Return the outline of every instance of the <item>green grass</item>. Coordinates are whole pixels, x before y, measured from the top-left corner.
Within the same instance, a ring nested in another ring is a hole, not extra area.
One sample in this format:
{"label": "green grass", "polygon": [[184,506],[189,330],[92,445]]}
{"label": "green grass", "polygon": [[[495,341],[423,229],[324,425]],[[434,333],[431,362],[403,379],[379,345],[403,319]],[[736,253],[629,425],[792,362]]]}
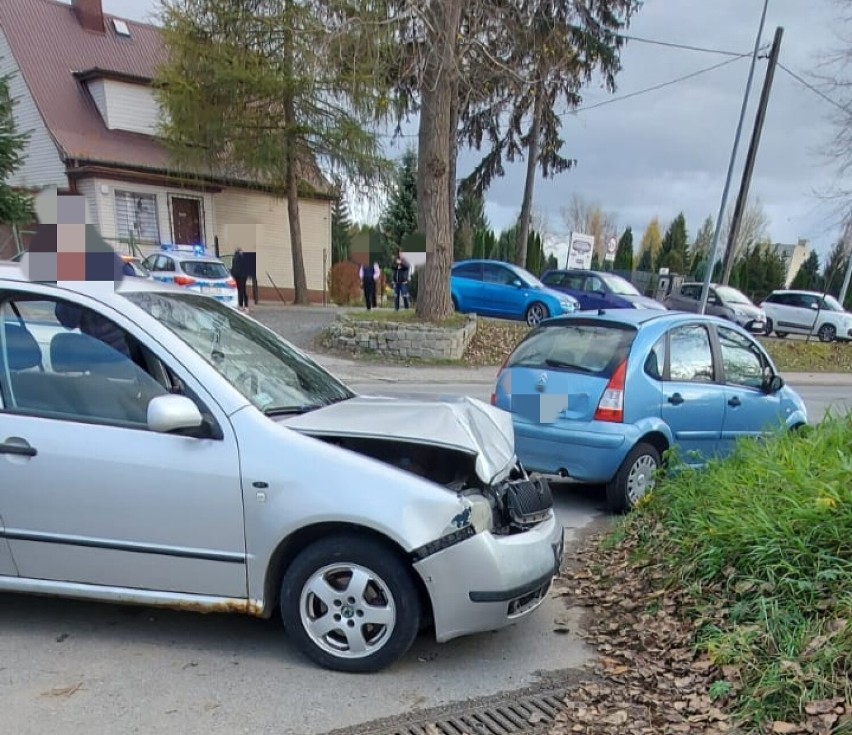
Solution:
{"label": "green grass", "polygon": [[[836,697],[852,700],[852,442],[852,415],[827,419],[819,426],[761,441],[742,441],[728,460],[713,462],[705,470],[676,473],[665,479],[617,533],[633,537],[643,558],[662,565],[670,582],[691,593],[687,614],[699,621],[694,644],[720,666],[735,666],[743,680],[734,702],[735,713],[756,733],[766,721],[799,721],[808,702]],[[720,699],[730,691],[724,682],[717,682],[709,696]]]}
{"label": "green grass", "polygon": [[782,340],[776,339],[761,339],[762,344],[767,350],[781,372],[823,372],[846,373],[852,372],[852,344],[846,343],[820,343],[814,338],[809,342],[791,339]]}
{"label": "green grass", "polygon": [[465,315],[452,313],[447,319],[437,322],[426,322],[418,318],[413,307],[407,310],[403,309],[397,310],[385,308],[378,308],[368,311],[364,308],[359,310],[354,309],[346,311],[346,316],[357,321],[366,321],[406,323],[425,323],[454,328],[464,326],[466,319]]}

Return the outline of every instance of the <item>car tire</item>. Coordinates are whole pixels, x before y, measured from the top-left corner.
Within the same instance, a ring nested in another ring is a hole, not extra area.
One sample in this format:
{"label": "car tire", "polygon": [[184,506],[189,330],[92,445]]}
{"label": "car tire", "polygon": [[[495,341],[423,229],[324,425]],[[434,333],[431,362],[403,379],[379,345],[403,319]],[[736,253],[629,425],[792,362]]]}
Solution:
{"label": "car tire", "polygon": [[[339,535],[318,540],[299,553],[285,573],[281,584],[280,599],[281,616],[289,636],[306,656],[325,668],[350,673],[369,673],[379,671],[401,658],[411,647],[420,628],[421,610],[418,592],[412,579],[410,568],[388,547],[376,540],[358,535]],[[352,651],[352,643],[363,647],[364,651]],[[357,589],[348,589],[354,582]]]}
{"label": "car tire", "polygon": [[823,324],[819,329],[817,335],[821,342],[827,343],[835,341],[837,334],[836,328],[830,324]]}
{"label": "car tire", "polygon": [[535,327],[539,325],[542,320],[549,318],[550,314],[547,306],[539,302],[535,302],[527,308],[525,315],[525,319],[528,326]]}
{"label": "car tire", "polygon": [[775,336],[779,338],[779,339],[783,339],[787,337],[788,333],[784,332],[775,331]]}
{"label": "car tire", "polygon": [[616,474],[606,486],[607,505],[612,513],[624,513],[633,509],[638,501],[653,487],[656,473],[661,466],[661,454],[653,445],[641,441],[630,452],[622,463]]}
{"label": "car tire", "polygon": [[771,319],[767,318],[765,328],[764,334],[768,337],[772,335],[774,327],[774,325]]}
{"label": "car tire", "polygon": [[451,299],[454,312],[458,312],[459,310],[458,306],[458,302],[455,296],[452,296]]}

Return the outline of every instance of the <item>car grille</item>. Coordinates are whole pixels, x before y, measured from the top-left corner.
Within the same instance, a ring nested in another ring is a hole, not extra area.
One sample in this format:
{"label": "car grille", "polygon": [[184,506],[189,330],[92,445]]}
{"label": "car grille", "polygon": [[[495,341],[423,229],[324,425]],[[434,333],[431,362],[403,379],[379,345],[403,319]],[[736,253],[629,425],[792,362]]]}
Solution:
{"label": "car grille", "polygon": [[507,489],[506,500],[508,512],[513,523],[523,526],[529,526],[538,523],[547,518],[553,506],[553,499],[549,484],[544,478],[531,478],[509,482]]}

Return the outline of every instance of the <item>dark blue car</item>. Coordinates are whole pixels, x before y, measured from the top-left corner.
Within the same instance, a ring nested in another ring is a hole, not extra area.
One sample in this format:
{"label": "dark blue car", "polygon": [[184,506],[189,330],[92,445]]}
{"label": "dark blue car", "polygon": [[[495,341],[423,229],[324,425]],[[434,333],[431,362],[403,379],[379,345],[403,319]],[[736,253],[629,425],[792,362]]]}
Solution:
{"label": "dark blue car", "polygon": [[627,280],[613,273],[574,269],[568,270],[551,270],[544,273],[541,280],[548,287],[571,295],[578,300],[583,311],[603,309],[619,309],[624,308],[666,310],[665,306],[656,300],[644,296]]}

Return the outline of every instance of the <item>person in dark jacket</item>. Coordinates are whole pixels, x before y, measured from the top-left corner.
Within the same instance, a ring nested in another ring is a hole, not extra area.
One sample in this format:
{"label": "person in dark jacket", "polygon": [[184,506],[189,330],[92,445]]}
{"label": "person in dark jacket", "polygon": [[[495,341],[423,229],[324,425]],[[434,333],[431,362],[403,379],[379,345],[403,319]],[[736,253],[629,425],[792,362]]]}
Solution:
{"label": "person in dark jacket", "polygon": [[231,270],[231,274],[237,284],[238,296],[238,307],[240,311],[249,312],[248,304],[247,283],[248,277],[243,250],[239,246],[235,251],[233,255]]}
{"label": "person in dark jacket", "polygon": [[376,293],[377,284],[380,279],[380,271],[378,263],[374,263],[372,267],[368,266],[366,267],[362,265],[359,268],[359,277],[361,281],[367,309],[368,311],[377,306]]}
{"label": "person in dark jacket", "polygon": [[132,358],[130,347],[124,331],[110,320],[88,309],[67,302],[58,302],[54,310],[56,318],[66,328],[71,330],[78,329],[82,333],[97,339],[128,357]]}
{"label": "person in dark jacket", "polygon": [[410,265],[407,260],[403,257],[399,248],[396,248],[395,255],[392,263],[393,279],[393,284],[395,299],[395,310],[398,311],[400,307],[400,298],[402,298],[405,310],[409,308],[409,296],[408,287],[410,272]]}

